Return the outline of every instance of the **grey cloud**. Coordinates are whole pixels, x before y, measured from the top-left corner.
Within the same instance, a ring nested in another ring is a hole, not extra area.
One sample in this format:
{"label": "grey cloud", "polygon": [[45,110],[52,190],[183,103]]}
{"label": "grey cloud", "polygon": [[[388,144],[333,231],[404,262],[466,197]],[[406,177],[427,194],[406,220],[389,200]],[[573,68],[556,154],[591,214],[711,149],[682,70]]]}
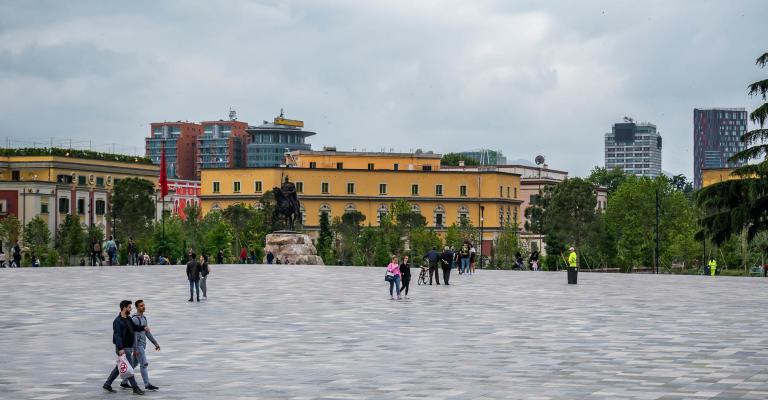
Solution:
{"label": "grey cloud", "polygon": [[52,80],[60,80],[85,76],[101,76],[111,74],[120,69],[125,58],[115,52],[99,48],[91,44],[81,44],[74,43],[60,45],[40,46],[36,45],[25,48],[19,53],[7,51],[0,53],[0,78],[4,77],[8,78],[28,76]]}

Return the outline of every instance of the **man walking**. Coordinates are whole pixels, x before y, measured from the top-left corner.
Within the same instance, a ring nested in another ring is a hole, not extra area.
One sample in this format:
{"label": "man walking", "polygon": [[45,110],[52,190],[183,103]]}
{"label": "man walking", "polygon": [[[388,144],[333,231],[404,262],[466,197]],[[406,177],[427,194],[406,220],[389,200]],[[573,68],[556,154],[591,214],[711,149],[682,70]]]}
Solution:
{"label": "man walking", "polygon": [[427,253],[428,254],[423,257],[428,260],[429,266],[429,285],[432,285],[433,274],[434,274],[437,285],[440,285],[439,275],[437,271],[437,266],[440,259],[440,254],[436,251],[436,247],[433,247],[432,250]]}
{"label": "man walking", "polygon": [[208,257],[204,254],[200,256],[201,271],[201,275],[200,286],[203,293],[203,297],[207,299],[207,277],[210,272],[210,268],[208,262]]}
{"label": "man walking", "polygon": [[578,270],[577,268],[578,258],[576,253],[574,247],[570,247],[570,253],[568,259],[567,275],[568,279],[568,284],[577,284],[577,278]]}
{"label": "man walking", "polygon": [[[118,356],[125,355],[129,363],[133,364],[133,350],[135,339],[135,333],[140,331],[149,332],[150,330],[148,326],[137,326],[130,317],[132,301],[127,300],[120,301],[120,313],[113,322],[113,342],[115,345],[115,351]],[[111,386],[112,382],[116,379],[119,374],[118,366],[115,366],[103,386],[103,389],[109,392],[114,392]],[[143,395],[145,392],[139,388],[135,378],[132,377],[127,380],[135,395]]]}
{"label": "man walking", "polygon": [[116,259],[117,247],[116,243],[113,236],[111,234],[108,241],[105,244],[105,248],[107,252],[109,259],[109,266],[113,266]]}
{"label": "man walking", "polygon": [[451,250],[450,247],[446,246],[441,256],[443,275],[445,285],[449,285],[450,274],[455,255]]}
{"label": "man walking", "polygon": [[[150,332],[139,331],[135,333],[135,342],[134,346],[135,354],[132,365],[135,369],[138,364],[141,369],[141,374],[146,390],[157,391],[159,388],[151,384],[148,375],[148,363],[146,355],[146,342],[148,338],[154,345],[156,351],[160,351],[160,346]],[[143,300],[139,299],[134,302],[136,309],[136,313],[131,319],[135,325],[146,328],[148,324],[146,317],[144,315],[146,308]],[[120,386],[126,388],[131,387],[125,379]]]}
{"label": "man walking", "polygon": [[200,302],[200,288],[199,283],[202,269],[200,263],[196,259],[194,253],[191,253],[189,260],[186,267],[186,271],[189,282],[190,288],[190,297],[188,301],[191,302],[193,301],[193,286],[196,291],[197,297],[197,301]]}
{"label": "man walking", "polygon": [[128,248],[128,264],[131,265],[138,265],[138,256],[136,243],[134,241],[132,237],[129,237]]}
{"label": "man walking", "polygon": [[15,244],[12,249],[13,266],[17,268],[21,267],[21,249],[19,245],[18,241],[16,241]]}

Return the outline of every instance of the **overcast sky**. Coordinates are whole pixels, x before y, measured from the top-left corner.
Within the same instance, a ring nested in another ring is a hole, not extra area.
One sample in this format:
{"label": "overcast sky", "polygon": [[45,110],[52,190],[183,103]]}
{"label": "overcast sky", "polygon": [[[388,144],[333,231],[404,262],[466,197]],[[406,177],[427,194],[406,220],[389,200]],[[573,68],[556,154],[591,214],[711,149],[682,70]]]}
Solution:
{"label": "overcast sky", "polygon": [[663,170],[692,176],[692,117],[694,107],[744,107],[751,111],[760,103],[746,95],[746,85],[767,75],[753,64],[756,57],[768,49],[766,20],[768,1],[554,1],[492,0],[440,1],[419,0],[193,1],[1,1],[0,6],[0,139],[45,141],[90,140],[97,150],[108,150],[113,142],[119,152],[141,151],[151,122],[170,120],[196,121],[226,118],[230,106],[238,112],[239,119],[254,124],[274,118],[283,106],[287,117],[299,119],[319,135],[310,138],[314,149],[332,145],[342,149],[407,151],[417,148],[444,153],[482,147],[501,149],[509,159],[533,159],[538,153],[546,156],[549,166],[583,176],[595,165],[603,165],[604,134],[625,115],[656,124],[664,139]]}

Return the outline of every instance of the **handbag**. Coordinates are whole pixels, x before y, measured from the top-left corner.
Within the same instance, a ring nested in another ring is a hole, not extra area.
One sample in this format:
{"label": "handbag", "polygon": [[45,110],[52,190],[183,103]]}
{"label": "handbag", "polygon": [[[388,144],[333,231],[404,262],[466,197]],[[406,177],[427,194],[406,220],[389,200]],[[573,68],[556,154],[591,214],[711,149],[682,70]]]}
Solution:
{"label": "handbag", "polygon": [[122,355],[117,358],[117,368],[121,379],[128,379],[134,376],[134,370],[132,366],[129,362],[125,354]]}
{"label": "handbag", "polygon": [[385,281],[390,282],[394,279],[394,274],[392,272],[388,271],[386,271],[385,276]]}

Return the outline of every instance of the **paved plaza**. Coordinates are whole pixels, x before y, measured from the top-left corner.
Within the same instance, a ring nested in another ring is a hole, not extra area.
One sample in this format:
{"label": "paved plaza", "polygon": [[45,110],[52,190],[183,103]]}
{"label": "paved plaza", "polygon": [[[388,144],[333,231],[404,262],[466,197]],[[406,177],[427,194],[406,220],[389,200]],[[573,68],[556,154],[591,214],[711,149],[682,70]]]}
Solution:
{"label": "paved plaza", "polygon": [[450,286],[417,286],[414,278],[410,300],[390,301],[382,268],[229,265],[213,266],[207,302],[187,303],[188,287],[182,266],[0,269],[0,399],[117,399],[134,397],[114,384],[118,393],[109,394],[100,389],[114,362],[111,327],[120,299],[146,299],[148,321],[163,350],[149,350],[151,380],[161,391],[146,393],[149,399],[768,399],[767,279],[689,276],[669,276],[581,273],[578,286],[566,285],[565,273],[484,271],[470,277],[454,275]]}

